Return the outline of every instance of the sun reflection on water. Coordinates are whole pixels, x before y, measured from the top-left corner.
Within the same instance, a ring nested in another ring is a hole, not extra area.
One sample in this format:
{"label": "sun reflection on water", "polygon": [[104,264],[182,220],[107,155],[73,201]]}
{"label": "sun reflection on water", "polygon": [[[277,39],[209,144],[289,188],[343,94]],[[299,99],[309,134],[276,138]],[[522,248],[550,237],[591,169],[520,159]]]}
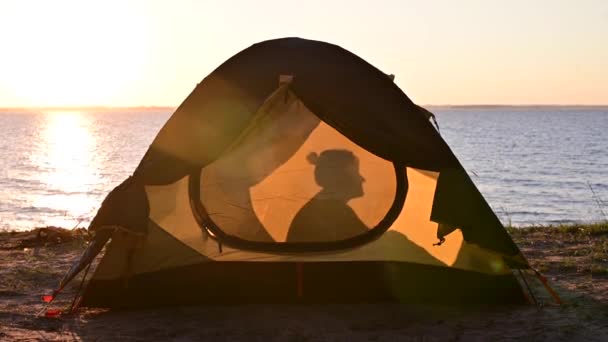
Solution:
{"label": "sun reflection on water", "polygon": [[41,168],[39,182],[45,185],[46,191],[39,193],[33,201],[34,207],[42,207],[50,209],[57,214],[48,220],[49,224],[66,227],[74,226],[81,219],[86,220],[98,203],[90,194],[96,184],[100,183],[98,168],[95,162],[95,148],[96,142],[92,130],[93,122],[85,113],[76,111],[58,111],[46,113],[44,127],[40,135],[38,153],[33,156],[33,162]]}

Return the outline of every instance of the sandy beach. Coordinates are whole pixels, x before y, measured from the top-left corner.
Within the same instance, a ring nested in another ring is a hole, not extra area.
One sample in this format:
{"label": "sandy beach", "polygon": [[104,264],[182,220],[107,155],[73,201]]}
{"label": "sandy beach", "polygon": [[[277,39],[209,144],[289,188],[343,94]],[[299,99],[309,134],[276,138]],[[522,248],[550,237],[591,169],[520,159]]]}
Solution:
{"label": "sandy beach", "polygon": [[[37,230],[26,232],[0,233],[0,333],[0,340],[15,341],[63,340],[94,341],[116,340],[139,341],[171,340],[176,341],[202,340],[307,341],[458,341],[486,340],[603,341],[608,335],[608,225],[600,225],[510,229],[511,235],[534,266],[546,275],[565,303],[558,307],[532,276],[528,277],[542,306],[481,306],[469,307],[386,304],[297,306],[293,305],[197,306],[135,311],[114,311],[95,309],[81,309],[78,313],[57,318],[47,318],[35,316],[45,307],[39,296],[49,293],[84,248],[87,238],[85,230],[73,232],[54,229],[44,231],[39,238]],[[79,283],[75,280],[51,306],[60,309],[68,306]]]}
{"label": "sandy beach", "polygon": [[592,341],[608,342],[608,6],[608,0],[572,1],[298,1],[152,1],[0,0],[0,103],[0,342],[29,341]]}

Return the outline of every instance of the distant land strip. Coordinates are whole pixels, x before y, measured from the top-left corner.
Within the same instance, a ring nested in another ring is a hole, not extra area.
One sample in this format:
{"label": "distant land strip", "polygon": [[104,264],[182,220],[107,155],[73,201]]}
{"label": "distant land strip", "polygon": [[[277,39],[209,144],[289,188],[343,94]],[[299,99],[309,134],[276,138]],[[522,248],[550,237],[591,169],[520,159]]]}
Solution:
{"label": "distant land strip", "polygon": [[79,111],[82,112],[99,112],[130,111],[136,111],[140,112],[145,111],[173,111],[178,107],[172,106],[116,106],[118,107],[110,106],[77,106],[73,107],[4,107],[0,107],[0,112],[71,112]]}
{"label": "distant land strip", "polygon": [[461,104],[457,105],[443,104],[427,104],[421,106],[429,109],[434,108],[444,108],[467,109],[489,109],[512,108],[532,109],[541,108],[574,108],[597,109],[608,109],[608,104],[589,105],[585,104],[519,104],[515,105],[501,104]]}
{"label": "distant land strip", "polygon": [[[36,112],[67,112],[71,111],[90,112],[104,112],[127,111],[142,112],[151,111],[162,111],[173,112],[178,106],[68,106],[64,107],[0,107],[0,112],[10,112],[14,113],[25,112],[29,113]],[[426,104],[421,106],[430,110],[435,109],[498,109],[502,108],[523,109],[559,108],[561,109],[576,108],[608,110],[608,104],[602,105],[566,104],[521,104],[517,105],[495,104],[460,104],[456,105],[444,104]]]}

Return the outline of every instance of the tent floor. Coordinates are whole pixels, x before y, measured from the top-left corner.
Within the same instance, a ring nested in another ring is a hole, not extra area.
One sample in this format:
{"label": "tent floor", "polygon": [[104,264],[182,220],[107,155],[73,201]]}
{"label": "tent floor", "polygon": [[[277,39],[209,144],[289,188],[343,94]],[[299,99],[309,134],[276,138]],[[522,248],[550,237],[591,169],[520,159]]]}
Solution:
{"label": "tent floor", "polygon": [[444,267],[398,262],[354,262],[324,262],[306,263],[284,262],[207,262],[151,273],[135,275],[128,279],[104,280],[91,279],[84,293],[82,305],[89,307],[135,308],[191,304],[301,303],[354,303],[377,302],[478,304],[483,303],[525,303],[525,298],[517,280],[512,274],[502,275],[489,275]]}

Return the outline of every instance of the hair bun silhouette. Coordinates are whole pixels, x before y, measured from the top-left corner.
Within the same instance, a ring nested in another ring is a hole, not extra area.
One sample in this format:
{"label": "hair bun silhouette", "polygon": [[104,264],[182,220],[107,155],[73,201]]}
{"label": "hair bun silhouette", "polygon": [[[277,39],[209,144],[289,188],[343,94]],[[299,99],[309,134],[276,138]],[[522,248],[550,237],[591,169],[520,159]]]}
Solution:
{"label": "hair bun silhouette", "polygon": [[314,165],[317,165],[319,159],[319,155],[315,152],[312,152],[308,154],[306,158],[308,162]]}

